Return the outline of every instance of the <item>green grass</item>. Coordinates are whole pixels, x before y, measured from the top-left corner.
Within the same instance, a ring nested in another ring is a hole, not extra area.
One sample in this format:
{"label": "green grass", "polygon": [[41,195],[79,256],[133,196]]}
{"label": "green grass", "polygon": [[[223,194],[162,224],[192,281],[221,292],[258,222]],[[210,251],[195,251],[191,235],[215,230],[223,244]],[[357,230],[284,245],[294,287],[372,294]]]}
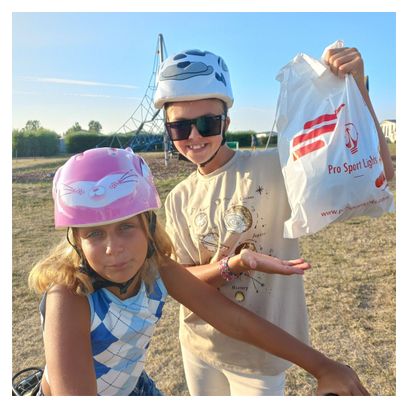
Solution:
{"label": "green grass", "polygon": [[[395,395],[395,214],[387,214],[379,218],[357,218],[341,223],[333,224],[316,234],[301,239],[302,256],[314,266],[305,276],[306,297],[310,320],[310,335],[312,345],[334,359],[346,362],[354,368],[370,392],[375,395]],[[51,197],[51,183],[53,171],[66,159],[52,159],[20,160],[13,162],[13,372],[29,366],[44,364],[42,337],[38,307],[39,297],[27,289],[27,276],[33,264],[64,236],[64,232],[53,230],[53,207]],[[168,395],[188,395],[184,377],[177,335],[178,327],[178,305],[171,297],[164,308],[163,317],[156,329],[148,354],[146,369],[157,382],[158,386]],[[193,166],[173,159],[167,169],[152,155],[145,155],[155,177],[162,200],[173,186],[191,172]],[[309,374],[297,367],[288,369],[286,393],[290,395],[310,395],[314,391],[315,381]],[[395,192],[395,180],[389,186]],[[164,220],[163,208],[158,214]]]}

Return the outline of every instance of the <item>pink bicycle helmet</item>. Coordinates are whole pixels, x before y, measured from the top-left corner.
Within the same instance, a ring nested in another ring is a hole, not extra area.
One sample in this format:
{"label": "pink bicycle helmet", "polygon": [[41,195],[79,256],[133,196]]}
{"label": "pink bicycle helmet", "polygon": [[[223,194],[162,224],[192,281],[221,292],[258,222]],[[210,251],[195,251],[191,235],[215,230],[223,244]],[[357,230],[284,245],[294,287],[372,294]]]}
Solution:
{"label": "pink bicycle helmet", "polygon": [[104,147],[91,149],[73,156],[62,166],[58,169],[54,177],[53,188],[55,227],[58,229],[70,227],[78,227],[91,226],[116,222],[150,210],[160,209],[161,204],[159,196],[153,181],[153,177],[148,166],[143,159],[129,148],[120,149]]}

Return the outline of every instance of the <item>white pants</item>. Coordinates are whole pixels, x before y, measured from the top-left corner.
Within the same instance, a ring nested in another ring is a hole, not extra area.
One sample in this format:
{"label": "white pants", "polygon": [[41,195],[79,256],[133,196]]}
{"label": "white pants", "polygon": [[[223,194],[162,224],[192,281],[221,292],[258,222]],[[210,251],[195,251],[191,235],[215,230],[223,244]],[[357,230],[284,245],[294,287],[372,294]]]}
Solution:
{"label": "white pants", "polygon": [[209,365],[197,357],[189,351],[182,347],[182,354],[185,374],[190,396],[283,396],[285,385],[285,372],[275,376],[267,376],[237,373],[223,369],[218,369]]}

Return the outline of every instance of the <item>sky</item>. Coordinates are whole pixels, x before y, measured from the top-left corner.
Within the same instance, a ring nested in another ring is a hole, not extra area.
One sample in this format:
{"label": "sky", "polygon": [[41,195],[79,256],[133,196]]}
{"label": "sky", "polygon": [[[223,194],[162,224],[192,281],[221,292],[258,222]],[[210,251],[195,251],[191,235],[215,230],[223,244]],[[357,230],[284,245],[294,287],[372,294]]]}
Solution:
{"label": "sky", "polygon": [[251,130],[262,132],[272,128],[280,85],[275,78],[279,70],[300,51],[318,59],[325,47],[338,39],[344,40],[346,46],[355,47],[362,53],[370,85],[370,94],[379,120],[396,118],[396,17],[394,12],[149,12],[95,12],[14,12],[12,18],[12,128],[23,128],[28,120],[38,120],[42,126],[61,134],[77,122],[86,130],[91,120],[99,121],[105,134],[113,133],[128,119],[139,105],[151,78],[159,32],[163,35],[168,56],[191,48],[211,51],[223,57],[229,68],[235,101],[231,112],[231,130]]}

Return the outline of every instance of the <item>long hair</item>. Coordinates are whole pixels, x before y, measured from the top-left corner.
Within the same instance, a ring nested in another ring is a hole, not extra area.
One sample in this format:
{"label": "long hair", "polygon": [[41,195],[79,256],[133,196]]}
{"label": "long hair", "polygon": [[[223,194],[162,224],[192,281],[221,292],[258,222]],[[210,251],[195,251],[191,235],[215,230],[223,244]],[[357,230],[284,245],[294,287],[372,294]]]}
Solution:
{"label": "long hair", "polygon": [[[80,266],[82,259],[65,237],[58,245],[51,250],[49,254],[39,261],[31,270],[28,279],[29,287],[38,293],[44,293],[52,286],[57,284],[64,285],[75,293],[82,295],[86,295],[94,291],[89,276],[81,271]],[[138,215],[148,239],[154,247],[155,251],[151,257],[146,259],[140,270],[141,276],[149,291],[152,290],[152,284],[156,278],[159,270],[164,261],[171,256],[174,251],[171,240],[158,220],[153,235],[149,230],[149,221],[152,216],[152,210]],[[76,230],[75,228],[68,231],[70,241],[76,246]]]}

